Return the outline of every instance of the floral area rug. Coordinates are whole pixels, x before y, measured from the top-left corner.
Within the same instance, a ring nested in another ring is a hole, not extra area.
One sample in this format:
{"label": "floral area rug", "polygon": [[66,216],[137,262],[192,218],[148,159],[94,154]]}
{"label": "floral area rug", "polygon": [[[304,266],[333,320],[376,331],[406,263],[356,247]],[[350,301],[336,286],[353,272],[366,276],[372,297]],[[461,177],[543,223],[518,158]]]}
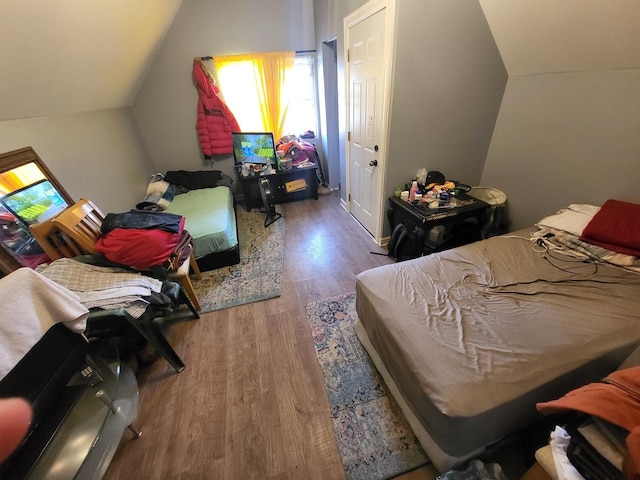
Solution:
{"label": "floral area rug", "polygon": [[428,459],[399,408],[357,337],[354,328],[357,318],[355,307],[355,292],[310,303],[306,307],[307,319],[311,329],[317,356],[325,377],[325,385],[330,404],[336,437],[348,480],[362,480],[387,479],[429,463]]}
{"label": "floral area rug", "polygon": [[239,264],[202,273],[202,280],[191,279],[201,306],[200,313],[204,313],[281,296],[285,224],[285,219],[281,218],[265,228],[264,224],[265,214],[258,211],[248,212],[238,205],[237,215],[240,250],[240,260]]}

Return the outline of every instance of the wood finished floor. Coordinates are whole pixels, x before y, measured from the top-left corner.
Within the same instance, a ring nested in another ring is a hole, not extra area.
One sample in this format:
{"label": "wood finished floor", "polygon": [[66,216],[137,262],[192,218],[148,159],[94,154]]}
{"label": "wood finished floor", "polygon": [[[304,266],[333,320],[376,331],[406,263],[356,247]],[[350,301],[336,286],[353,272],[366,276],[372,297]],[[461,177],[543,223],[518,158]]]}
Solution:
{"label": "wood finished floor", "polygon": [[[144,432],[136,441],[126,432],[105,476],[105,480],[122,479],[344,479],[344,472],[334,435],[321,371],[316,356],[305,314],[306,303],[355,290],[355,275],[364,270],[392,262],[387,257],[369,254],[371,250],[382,252],[369,235],[341,206],[338,193],[285,205],[286,225],[282,295],[278,298],[204,314],[200,319],[171,324],[166,333],[186,365],[186,369],[178,375],[162,358],[139,372],[140,410],[135,425]],[[427,467],[403,476],[405,480],[434,479],[435,473]]]}

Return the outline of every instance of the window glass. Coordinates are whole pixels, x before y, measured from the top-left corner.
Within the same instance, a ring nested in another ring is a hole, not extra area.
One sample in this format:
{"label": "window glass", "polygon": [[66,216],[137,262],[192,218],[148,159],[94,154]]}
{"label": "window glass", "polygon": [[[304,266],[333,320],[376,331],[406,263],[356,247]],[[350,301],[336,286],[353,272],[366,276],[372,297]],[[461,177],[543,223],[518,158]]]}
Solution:
{"label": "window glass", "polygon": [[[243,132],[256,132],[264,130],[264,124],[260,110],[260,101],[255,85],[255,75],[253,63],[249,61],[238,61],[227,64],[216,73],[224,100],[236,118]],[[296,56],[292,76],[287,83],[291,86],[291,97],[284,126],[284,133],[299,136],[308,131],[317,132],[316,86],[315,63],[313,54],[301,54]]]}
{"label": "window glass", "polygon": [[220,84],[223,97],[227,105],[235,117],[243,132],[264,131],[263,122],[260,111],[260,104],[256,87],[253,63],[249,61],[234,62],[217,72],[218,78]]}
{"label": "window glass", "polygon": [[315,65],[314,56],[311,54],[296,55],[291,85],[293,86],[292,95],[285,123],[285,133],[299,136],[308,130],[317,133],[316,85]]}

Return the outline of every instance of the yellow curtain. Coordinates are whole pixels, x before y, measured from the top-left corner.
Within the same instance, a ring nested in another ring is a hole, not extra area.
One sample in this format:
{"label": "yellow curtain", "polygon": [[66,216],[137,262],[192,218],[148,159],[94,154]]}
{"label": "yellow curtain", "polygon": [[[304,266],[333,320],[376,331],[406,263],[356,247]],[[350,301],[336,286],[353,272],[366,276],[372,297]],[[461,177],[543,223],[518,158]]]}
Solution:
{"label": "yellow curtain", "polygon": [[[256,93],[258,100],[264,131],[273,132],[276,141],[283,137],[284,125],[290,98],[290,87],[287,82],[295,62],[295,52],[291,51],[273,52],[214,57],[214,65],[217,73],[227,68],[232,68],[240,62],[250,63],[254,74]],[[221,81],[221,87],[225,88]]]}

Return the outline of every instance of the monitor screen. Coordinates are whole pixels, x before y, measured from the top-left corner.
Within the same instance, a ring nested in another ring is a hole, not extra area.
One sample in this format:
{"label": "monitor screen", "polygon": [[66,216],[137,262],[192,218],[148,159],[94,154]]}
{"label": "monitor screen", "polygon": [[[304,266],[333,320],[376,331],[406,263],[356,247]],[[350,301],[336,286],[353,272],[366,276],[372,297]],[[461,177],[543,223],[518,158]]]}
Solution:
{"label": "monitor screen", "polygon": [[232,132],[234,158],[237,165],[238,164],[244,163],[265,164],[277,165],[276,158],[276,152],[273,134],[269,132]]}
{"label": "monitor screen", "polygon": [[48,219],[68,207],[66,202],[50,181],[45,179],[12,192],[0,198],[0,202],[25,225],[30,225],[34,223]]}

